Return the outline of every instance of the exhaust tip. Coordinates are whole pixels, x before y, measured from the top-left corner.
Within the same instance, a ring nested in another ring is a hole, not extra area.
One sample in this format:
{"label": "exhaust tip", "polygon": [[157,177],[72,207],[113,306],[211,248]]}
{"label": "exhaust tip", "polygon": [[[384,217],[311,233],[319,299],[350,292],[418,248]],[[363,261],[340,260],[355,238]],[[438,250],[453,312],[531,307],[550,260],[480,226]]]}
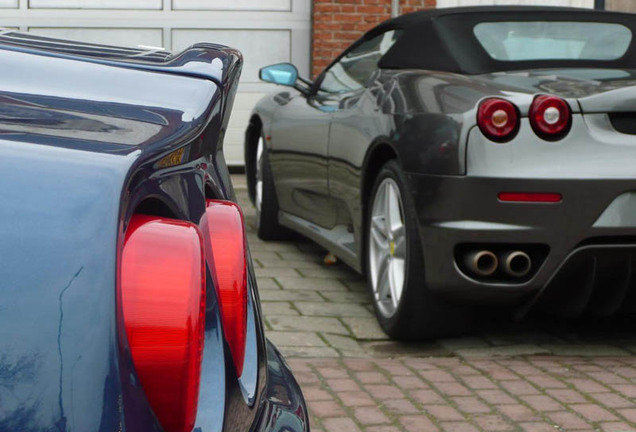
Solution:
{"label": "exhaust tip", "polygon": [[531,259],[528,254],[522,251],[512,251],[514,252],[507,253],[502,260],[503,262],[503,268],[506,273],[511,276],[516,277],[524,277],[530,272],[532,265]]}
{"label": "exhaust tip", "polygon": [[498,258],[493,252],[485,250],[471,252],[465,256],[465,262],[466,265],[470,271],[480,276],[491,276],[497,270],[498,264]]}

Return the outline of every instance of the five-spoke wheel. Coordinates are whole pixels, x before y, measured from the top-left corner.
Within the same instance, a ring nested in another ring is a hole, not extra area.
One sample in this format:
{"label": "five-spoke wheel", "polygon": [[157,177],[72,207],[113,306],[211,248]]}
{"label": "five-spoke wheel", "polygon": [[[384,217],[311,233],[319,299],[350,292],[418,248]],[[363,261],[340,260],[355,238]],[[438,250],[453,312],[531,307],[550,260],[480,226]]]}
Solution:
{"label": "five-spoke wheel", "polygon": [[369,246],[369,276],[371,281],[374,298],[379,312],[387,318],[394,315],[401,299],[405,280],[405,267],[407,240],[405,230],[403,204],[399,187],[393,179],[385,178],[378,186],[371,207],[371,215],[368,235],[370,239]]}

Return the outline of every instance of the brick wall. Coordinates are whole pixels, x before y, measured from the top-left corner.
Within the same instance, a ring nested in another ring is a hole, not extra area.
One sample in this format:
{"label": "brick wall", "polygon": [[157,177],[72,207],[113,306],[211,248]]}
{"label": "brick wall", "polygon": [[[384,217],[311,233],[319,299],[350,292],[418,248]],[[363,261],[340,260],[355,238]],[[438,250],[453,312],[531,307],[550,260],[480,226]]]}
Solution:
{"label": "brick wall", "polygon": [[[312,76],[316,76],[339,54],[366,31],[385,20],[391,17],[391,0],[313,0],[312,27]],[[434,8],[437,0],[401,0],[401,13],[406,13],[426,8]]]}

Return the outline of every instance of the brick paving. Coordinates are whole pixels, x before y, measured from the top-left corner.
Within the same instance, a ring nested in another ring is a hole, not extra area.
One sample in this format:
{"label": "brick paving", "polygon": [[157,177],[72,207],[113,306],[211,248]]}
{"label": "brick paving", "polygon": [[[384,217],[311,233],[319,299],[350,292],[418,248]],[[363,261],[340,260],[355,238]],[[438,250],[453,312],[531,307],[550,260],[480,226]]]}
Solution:
{"label": "brick paving", "polygon": [[596,323],[571,324],[541,319],[517,324],[494,321],[477,330],[475,336],[440,340],[430,343],[401,343],[390,341],[375,322],[364,280],[343,264],[323,265],[325,251],[311,242],[301,239],[284,242],[262,242],[255,235],[254,211],[247,198],[244,176],[233,176],[236,192],[245,214],[248,239],[258,281],[267,335],[285,355],[303,389],[310,411],[312,431],[321,432],[357,431],[376,432],[409,431],[529,431],[636,431],[636,338],[632,320],[622,320],[597,327]]}

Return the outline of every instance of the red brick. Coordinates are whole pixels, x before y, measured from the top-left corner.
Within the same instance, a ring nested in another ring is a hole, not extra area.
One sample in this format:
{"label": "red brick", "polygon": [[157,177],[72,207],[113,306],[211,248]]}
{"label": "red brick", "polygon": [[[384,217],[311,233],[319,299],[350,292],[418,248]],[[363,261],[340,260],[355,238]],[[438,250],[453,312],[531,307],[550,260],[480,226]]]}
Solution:
{"label": "red brick", "polygon": [[[325,63],[317,60],[323,58],[324,54],[320,53],[321,47],[317,46],[317,41],[326,40],[333,40],[338,42],[337,51],[331,53],[330,60],[334,58],[344,49],[360,37],[366,31],[390,17],[391,9],[391,0],[313,0],[312,29],[312,72],[314,77],[324,68]],[[401,0],[403,14],[419,9],[433,8],[437,6],[435,0]],[[353,32],[345,36],[344,32]],[[331,34],[324,35],[325,31]],[[337,36],[332,33],[338,32]]]}
{"label": "red brick", "polygon": [[382,424],[389,423],[389,420],[386,415],[381,412],[377,407],[362,407],[354,409],[354,414],[359,423],[365,425]]}
{"label": "red brick", "polygon": [[435,391],[431,390],[420,390],[418,391],[414,391],[410,392],[411,397],[421,404],[425,407],[430,404],[443,403],[444,401],[442,397],[438,395]]}
{"label": "red brick", "polygon": [[410,432],[420,432],[424,431],[429,432],[436,432],[439,430],[426,416],[422,415],[415,415],[413,416],[404,416],[400,417],[399,421],[406,430]]}
{"label": "red brick", "polygon": [[339,392],[338,395],[344,405],[348,407],[367,406],[376,405],[376,403],[366,392],[360,391],[346,391],[342,392]]}
{"label": "red brick", "polygon": [[309,402],[308,406],[310,411],[315,415],[319,417],[338,416],[346,416],[345,412],[339,404],[334,401],[318,401],[316,402]]}
{"label": "red brick", "polygon": [[325,429],[331,432],[356,432],[361,431],[350,418],[328,418],[323,421],[323,425],[325,426]]}
{"label": "red brick", "polygon": [[345,391],[359,391],[360,387],[355,381],[349,378],[339,378],[335,379],[328,379],[327,384],[331,390],[338,393]]}
{"label": "red brick", "polygon": [[456,397],[452,398],[452,400],[462,412],[473,414],[474,413],[487,413],[491,411],[491,409],[477,398],[472,396],[467,397]]}
{"label": "red brick", "polygon": [[473,418],[474,421],[478,423],[481,428],[489,432],[501,432],[514,431],[516,428],[507,423],[503,417],[496,415],[478,415]]}
{"label": "red brick", "polygon": [[513,405],[505,405],[497,406],[496,409],[503,414],[515,422],[529,422],[539,420],[542,418],[525,406],[520,404],[515,404]]}
{"label": "red brick", "polygon": [[405,399],[391,399],[382,403],[388,412],[395,414],[415,414],[421,411],[412,404],[409,400]]}
{"label": "red brick", "polygon": [[544,395],[528,395],[521,398],[530,406],[539,412],[543,412],[560,411],[564,410],[564,407],[553,399],[548,396]]}
{"label": "red brick", "polygon": [[590,425],[585,421],[574,414],[569,412],[560,412],[556,413],[552,413],[548,415],[551,420],[563,430],[567,431],[571,430],[580,429],[585,429],[590,428]]}
{"label": "red brick", "polygon": [[605,409],[596,405],[590,404],[574,404],[569,407],[590,421],[596,422],[605,421],[612,421],[617,420],[616,416],[611,413]]}
{"label": "red brick", "polygon": [[438,421],[460,421],[464,420],[464,416],[458,411],[454,408],[448,405],[432,405],[424,407],[426,412],[433,417]]}
{"label": "red brick", "polygon": [[463,432],[478,432],[477,428],[469,423],[465,422],[445,422],[440,424],[440,425],[444,431]]}

